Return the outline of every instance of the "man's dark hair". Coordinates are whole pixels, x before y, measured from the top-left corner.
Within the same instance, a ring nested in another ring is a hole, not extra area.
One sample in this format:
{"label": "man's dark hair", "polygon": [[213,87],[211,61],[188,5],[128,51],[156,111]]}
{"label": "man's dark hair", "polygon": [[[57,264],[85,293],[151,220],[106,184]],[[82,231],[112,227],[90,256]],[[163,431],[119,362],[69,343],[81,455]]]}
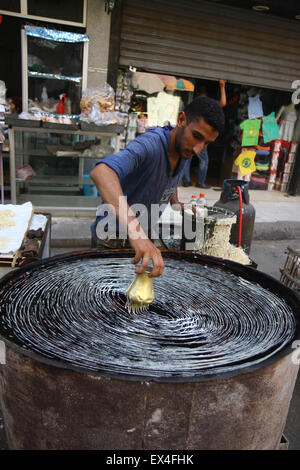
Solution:
{"label": "man's dark hair", "polygon": [[223,131],[225,123],[225,118],[224,113],[221,107],[217,101],[211,98],[204,96],[200,96],[195,98],[192,102],[185,107],[184,111],[186,115],[187,120],[187,124],[202,117],[207,123],[220,133]]}

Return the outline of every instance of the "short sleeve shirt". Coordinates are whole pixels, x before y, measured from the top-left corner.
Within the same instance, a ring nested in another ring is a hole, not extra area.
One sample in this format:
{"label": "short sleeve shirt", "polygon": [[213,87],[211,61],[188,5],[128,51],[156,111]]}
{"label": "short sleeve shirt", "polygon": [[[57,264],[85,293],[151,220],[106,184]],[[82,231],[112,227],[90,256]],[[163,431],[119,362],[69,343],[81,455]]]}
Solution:
{"label": "short sleeve shirt", "polygon": [[[124,149],[103,159],[99,160],[96,164],[106,164],[115,171],[119,178],[124,195],[127,196],[127,201],[130,207],[134,204],[143,204],[148,210],[149,217],[151,217],[151,204],[157,204],[160,206],[167,204],[171,199],[182,178],[184,170],[187,160],[181,157],[173,175],[169,157],[169,141],[171,126],[159,127],[151,128],[145,133],[135,139]],[[149,223],[154,221],[149,219]]]}
{"label": "short sleeve shirt", "polygon": [[262,129],[264,141],[265,143],[269,142],[273,140],[279,139],[279,130],[277,122],[275,118],[275,113],[273,112],[267,116],[263,117]]}
{"label": "short sleeve shirt", "polygon": [[259,133],[261,122],[259,119],[248,119],[241,123],[240,127],[243,131],[242,142],[242,146],[256,146],[258,143],[259,137]]}

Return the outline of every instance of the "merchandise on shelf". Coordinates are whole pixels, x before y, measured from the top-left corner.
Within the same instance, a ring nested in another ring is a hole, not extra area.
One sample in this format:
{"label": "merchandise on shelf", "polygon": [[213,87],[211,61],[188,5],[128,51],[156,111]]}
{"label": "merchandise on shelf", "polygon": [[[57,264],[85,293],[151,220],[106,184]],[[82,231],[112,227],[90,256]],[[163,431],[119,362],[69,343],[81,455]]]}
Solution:
{"label": "merchandise on shelf", "polygon": [[16,177],[21,180],[25,180],[24,181],[29,178],[36,176],[36,174],[32,167],[31,166],[27,164],[22,167],[17,169],[16,172]]}
{"label": "merchandise on shelf", "polygon": [[64,94],[62,94],[58,97],[60,98],[59,101],[58,106],[57,104],[56,110],[57,114],[65,114],[65,108],[64,103],[63,101],[65,96],[67,95]]}
{"label": "merchandise on shelf", "polygon": [[47,123],[62,124],[69,124],[69,125],[73,124],[72,116],[66,115],[60,115],[41,113],[43,112],[37,111],[39,112],[23,112],[19,114],[18,118],[20,119],[47,122]]}
{"label": "merchandise on shelf", "polygon": [[106,83],[103,87],[89,88],[84,90],[82,96],[80,104],[81,111],[80,120],[89,123],[93,123],[97,125],[105,125],[114,124],[121,125],[124,121],[124,114],[114,110],[115,105],[114,92],[111,86]]}
{"label": "merchandise on shelf", "polygon": [[115,100],[115,110],[124,113],[128,113],[130,109],[131,100],[133,92],[130,83],[131,83],[130,74],[120,71],[118,76]]}

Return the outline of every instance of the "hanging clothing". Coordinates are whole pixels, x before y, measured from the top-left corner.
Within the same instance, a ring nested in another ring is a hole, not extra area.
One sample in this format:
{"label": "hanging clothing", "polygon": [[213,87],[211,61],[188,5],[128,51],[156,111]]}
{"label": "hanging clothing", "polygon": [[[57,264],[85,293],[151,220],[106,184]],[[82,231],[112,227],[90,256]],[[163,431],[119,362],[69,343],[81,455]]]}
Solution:
{"label": "hanging clothing", "polygon": [[260,120],[256,119],[251,119],[253,120],[248,119],[241,123],[240,127],[243,131],[242,142],[242,146],[255,146],[258,144],[259,136],[259,132],[261,123]]}
{"label": "hanging clothing", "polygon": [[263,117],[262,128],[263,135],[264,141],[265,143],[270,142],[270,141],[279,139],[279,130],[277,122],[275,118],[275,113],[273,112],[267,116]]}
{"label": "hanging clothing", "polygon": [[288,141],[292,141],[293,137],[295,123],[297,119],[297,113],[291,111],[287,109],[285,109],[280,117],[279,128],[279,138],[282,140]]}
{"label": "hanging clothing", "polygon": [[269,162],[265,163],[257,162],[256,160],[255,164],[256,166],[256,170],[261,172],[268,171],[269,169]]}
{"label": "hanging clothing", "polygon": [[263,112],[262,102],[259,95],[254,96],[256,97],[249,97],[248,112],[248,117],[249,119],[253,119],[262,117],[264,113]]}
{"label": "hanging clothing", "polygon": [[298,113],[297,121],[296,121],[294,129],[294,134],[292,140],[298,142],[300,141],[300,113]]}
{"label": "hanging clothing", "polygon": [[137,126],[137,115],[134,113],[130,113],[128,117],[127,131],[126,133],[125,144],[127,145],[136,138]]}
{"label": "hanging clothing", "polygon": [[242,176],[244,176],[250,173],[253,173],[256,169],[255,161],[254,161],[256,153],[255,151],[249,150],[250,151],[245,151],[239,154],[235,161],[235,165],[239,166],[239,170]]}

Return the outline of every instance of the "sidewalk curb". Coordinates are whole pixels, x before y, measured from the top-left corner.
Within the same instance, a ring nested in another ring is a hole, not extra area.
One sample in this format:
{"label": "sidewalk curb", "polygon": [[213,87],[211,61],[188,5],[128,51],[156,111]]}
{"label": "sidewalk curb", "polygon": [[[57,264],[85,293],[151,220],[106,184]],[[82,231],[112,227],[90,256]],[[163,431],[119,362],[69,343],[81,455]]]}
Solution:
{"label": "sidewalk curb", "polygon": [[[58,217],[53,220],[51,235],[51,246],[55,248],[71,247],[80,248],[86,248],[91,246],[91,237],[90,226],[94,219],[87,218],[85,219],[70,219],[62,218],[60,221]],[[300,240],[300,222],[284,221],[278,222],[255,222],[254,229],[252,240]]]}
{"label": "sidewalk curb", "polygon": [[57,238],[59,239],[52,238],[51,241],[51,247],[56,248],[73,248],[71,247],[78,248],[90,248],[91,246],[91,239],[89,238]]}
{"label": "sidewalk curb", "polygon": [[300,239],[300,222],[284,221],[278,222],[258,222],[254,224],[253,240],[280,240],[291,239],[295,240]]}

